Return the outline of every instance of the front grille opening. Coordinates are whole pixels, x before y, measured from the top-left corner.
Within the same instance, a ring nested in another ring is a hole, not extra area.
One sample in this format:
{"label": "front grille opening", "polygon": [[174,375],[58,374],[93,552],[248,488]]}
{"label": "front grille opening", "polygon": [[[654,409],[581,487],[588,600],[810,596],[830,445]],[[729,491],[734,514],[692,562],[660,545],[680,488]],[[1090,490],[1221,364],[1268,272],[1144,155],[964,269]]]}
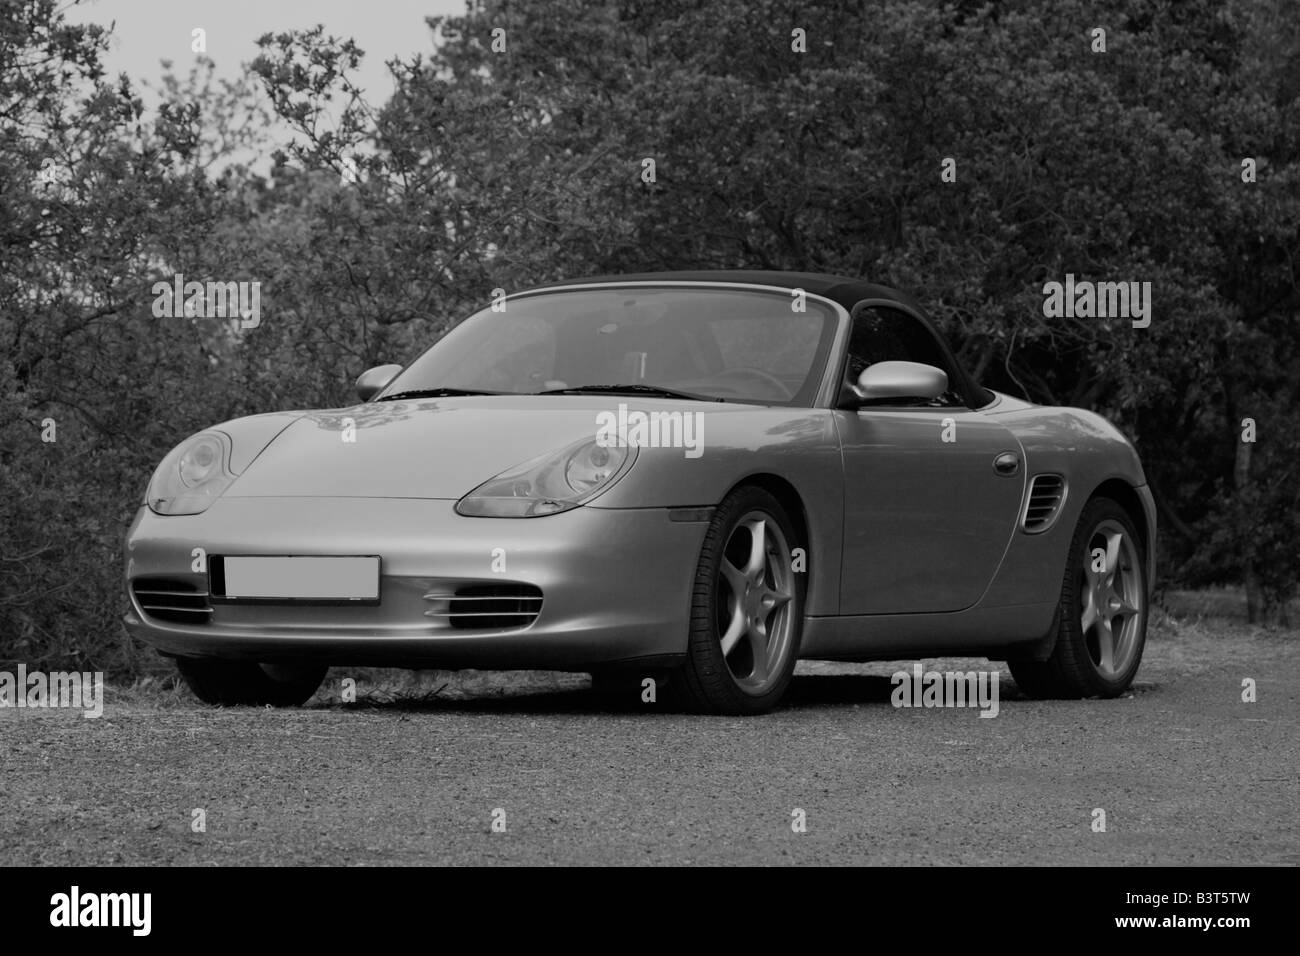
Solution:
{"label": "front grille opening", "polygon": [[208,592],[184,581],[162,578],[137,578],[132,583],[132,591],[141,608],[148,617],[167,622],[190,625],[207,625],[212,614]]}
{"label": "front grille opening", "polygon": [[543,599],[541,589],[531,584],[501,583],[459,586],[452,591],[433,592],[423,597],[435,606],[423,613],[427,616],[444,621],[454,628],[494,630],[519,629],[531,625],[539,614]]}
{"label": "front grille opening", "polygon": [[1051,527],[1060,511],[1065,491],[1065,478],[1057,474],[1036,475],[1031,483],[1022,524],[1023,529],[1029,533],[1041,533]]}

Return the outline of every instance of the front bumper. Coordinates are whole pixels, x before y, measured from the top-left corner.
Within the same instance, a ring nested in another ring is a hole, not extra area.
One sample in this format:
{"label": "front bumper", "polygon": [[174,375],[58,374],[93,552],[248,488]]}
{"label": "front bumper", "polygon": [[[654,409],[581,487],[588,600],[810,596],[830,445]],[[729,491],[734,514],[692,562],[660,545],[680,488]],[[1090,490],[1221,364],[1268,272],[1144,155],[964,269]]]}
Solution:
{"label": "front bumper", "polygon": [[[341,665],[569,669],[680,657],[686,650],[692,582],[707,522],[672,520],[667,509],[603,509],[589,506],[542,518],[520,519],[473,518],[457,515],[451,500],[358,498],[227,498],[219,499],[202,515],[162,517],[142,506],[128,531],[126,580],[131,609],[124,622],[132,635],[170,655],[266,661],[312,660]],[[173,580],[207,594],[208,572],[192,570],[197,547],[207,555],[381,555],[380,603],[376,606],[212,603],[204,624],[176,623],[144,610],[131,584],[141,578]],[[466,630],[424,613],[432,608],[425,595],[457,586],[530,584],[542,590],[541,611],[528,626]]]}

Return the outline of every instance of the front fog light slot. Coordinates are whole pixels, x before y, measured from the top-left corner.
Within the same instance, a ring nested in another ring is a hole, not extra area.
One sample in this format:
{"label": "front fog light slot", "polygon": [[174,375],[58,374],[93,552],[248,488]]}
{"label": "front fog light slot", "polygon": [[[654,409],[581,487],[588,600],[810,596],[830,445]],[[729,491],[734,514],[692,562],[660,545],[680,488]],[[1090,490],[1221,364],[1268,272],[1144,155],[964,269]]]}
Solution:
{"label": "front fog light slot", "polygon": [[423,614],[457,629],[503,630],[524,628],[532,624],[540,614],[543,598],[541,590],[534,585],[518,583],[466,584],[455,588],[438,588],[424,595],[424,600],[432,606]]}
{"label": "front fog light slot", "polygon": [[161,578],[140,578],[132,581],[132,592],[142,611],[149,617],[166,622],[190,625],[207,625],[214,610],[210,606],[208,592],[184,581]]}

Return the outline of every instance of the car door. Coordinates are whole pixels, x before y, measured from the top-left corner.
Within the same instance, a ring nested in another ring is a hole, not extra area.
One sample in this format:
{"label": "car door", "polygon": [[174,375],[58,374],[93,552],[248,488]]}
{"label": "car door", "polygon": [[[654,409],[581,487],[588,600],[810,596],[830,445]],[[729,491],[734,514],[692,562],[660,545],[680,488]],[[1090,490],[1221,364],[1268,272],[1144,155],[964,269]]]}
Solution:
{"label": "car door", "polygon": [[902,307],[875,306],[855,309],[846,374],[851,383],[871,363],[892,360],[920,362],[941,368],[949,375],[950,391],[937,401],[910,400],[888,405],[875,404],[836,413],[843,455],[845,518],[841,589],[841,614],[871,614],[961,610],[974,604],[985,591],[999,565],[1015,527],[1024,488],[1023,450],[1008,429],[971,407],[959,384],[951,357],[927,326]]}

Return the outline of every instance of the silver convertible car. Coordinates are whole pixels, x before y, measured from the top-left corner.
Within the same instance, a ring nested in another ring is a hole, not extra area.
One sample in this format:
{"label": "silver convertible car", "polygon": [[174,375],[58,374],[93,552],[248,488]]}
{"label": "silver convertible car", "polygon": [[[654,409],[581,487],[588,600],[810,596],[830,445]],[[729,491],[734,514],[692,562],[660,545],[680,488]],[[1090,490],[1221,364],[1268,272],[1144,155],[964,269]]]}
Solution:
{"label": "silver convertible car", "polygon": [[1115,696],[1129,686],[1141,661],[1154,568],[1155,513],[1138,455],[1116,427],[1085,409],[1037,406],[977,385],[910,297],[857,279],[799,273],[693,272],[583,279],[506,295],[456,326],[409,365],[374,367],[357,381],[362,403],[348,408],[262,414],[218,424],[183,441],[159,464],[126,539],[127,626],[134,635],[175,659],[188,686],[207,703],[300,704],[315,692],[329,665],[589,671],[612,686],[654,677],[685,707],[728,715],[763,712],[782,699],[798,658],[860,661],[957,655],[1007,661],[1019,688],[1040,697]]}

